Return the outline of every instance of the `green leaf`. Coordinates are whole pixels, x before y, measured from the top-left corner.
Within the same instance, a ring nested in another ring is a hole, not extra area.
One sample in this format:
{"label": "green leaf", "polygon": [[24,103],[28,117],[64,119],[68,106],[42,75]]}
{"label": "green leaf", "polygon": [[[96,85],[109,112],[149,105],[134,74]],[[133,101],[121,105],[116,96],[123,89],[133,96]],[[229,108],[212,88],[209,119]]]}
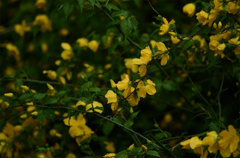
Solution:
{"label": "green leaf", "polygon": [[192,40],[191,40],[187,41],[187,42],[183,44],[182,49],[184,51],[188,49],[189,48],[194,44]]}
{"label": "green leaf", "polygon": [[87,0],[91,3],[92,7],[94,7],[95,3],[95,0]]}
{"label": "green leaf", "polygon": [[130,116],[130,118],[123,124],[127,127],[132,127],[132,126],[134,123],[134,119],[138,114],[140,112],[136,112],[134,113]]}
{"label": "green leaf", "polygon": [[114,127],[114,124],[110,122],[106,122],[106,124],[105,122],[102,128],[104,135],[106,135],[106,136],[110,134]]}
{"label": "green leaf", "polygon": [[38,100],[42,100],[46,95],[46,93],[38,93],[34,95],[34,99]]}
{"label": "green leaf", "polygon": [[50,98],[46,100],[45,103],[46,104],[54,104],[58,102],[58,98]]}
{"label": "green leaf", "polygon": [[162,83],[164,84],[162,85],[164,89],[168,90],[169,91],[175,91],[176,90],[176,86],[175,82],[171,81],[172,80],[168,80]]}
{"label": "green leaf", "polygon": [[84,90],[92,86],[93,83],[91,81],[89,81],[85,83],[80,87]]}
{"label": "green leaf", "polygon": [[131,36],[135,34],[136,34],[137,30],[137,19],[136,21],[135,17],[131,16],[133,17],[129,17],[121,21],[120,26],[121,30],[125,36],[126,37]]}
{"label": "green leaf", "polygon": [[141,0],[134,0],[134,4],[135,3],[137,7],[140,7],[141,3]]}
{"label": "green leaf", "polygon": [[116,158],[128,158],[128,152],[125,150],[122,151],[116,154]]}
{"label": "green leaf", "polygon": [[115,5],[111,3],[107,3],[109,4],[106,6],[109,11],[114,10],[119,10],[119,8]]}
{"label": "green leaf", "polygon": [[65,97],[61,99],[61,102],[64,104],[66,104],[72,100],[72,97]]}
{"label": "green leaf", "polygon": [[26,99],[31,98],[32,94],[28,93],[26,93],[22,95],[19,97],[19,100],[25,101]]}
{"label": "green leaf", "polygon": [[68,17],[73,10],[74,6],[73,3],[67,2],[63,5],[63,11],[66,17]]}
{"label": "green leaf", "polygon": [[146,152],[146,155],[156,157],[160,157],[159,153],[158,152],[153,150],[150,150]]}
{"label": "green leaf", "polygon": [[93,92],[101,92],[101,89],[97,87],[93,87],[88,89],[90,90],[88,91]]}
{"label": "green leaf", "polygon": [[85,0],[77,0],[78,2],[79,7],[81,12],[81,14],[84,6],[84,4]]}

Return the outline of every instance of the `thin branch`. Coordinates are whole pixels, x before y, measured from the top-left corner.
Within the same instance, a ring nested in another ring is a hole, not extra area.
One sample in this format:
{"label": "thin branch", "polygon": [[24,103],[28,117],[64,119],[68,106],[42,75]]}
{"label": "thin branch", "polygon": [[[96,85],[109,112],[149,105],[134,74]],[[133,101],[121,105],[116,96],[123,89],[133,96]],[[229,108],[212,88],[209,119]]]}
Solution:
{"label": "thin branch", "polygon": [[219,90],[217,96],[218,111],[219,113],[218,112],[219,118],[219,122],[221,122],[222,108],[221,107],[220,96],[222,92],[223,85],[224,81],[224,75],[223,73],[222,79]]}

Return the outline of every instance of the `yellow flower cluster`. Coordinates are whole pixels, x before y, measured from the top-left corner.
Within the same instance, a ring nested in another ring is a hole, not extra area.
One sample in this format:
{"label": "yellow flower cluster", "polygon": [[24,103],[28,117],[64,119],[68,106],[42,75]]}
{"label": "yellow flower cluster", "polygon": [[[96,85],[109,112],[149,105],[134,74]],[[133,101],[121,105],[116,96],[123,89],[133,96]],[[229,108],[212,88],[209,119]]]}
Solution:
{"label": "yellow flower cluster", "polygon": [[[117,82],[117,85],[112,79],[111,82],[112,88],[118,87],[116,88],[120,91],[124,91],[122,93],[122,95],[128,102],[131,106],[137,106],[140,100],[140,98],[145,98],[146,96],[146,94],[153,95],[156,93],[155,83],[154,83],[149,79],[145,81],[143,81],[138,79],[135,81],[134,81],[133,85],[137,85],[136,88],[132,86],[132,80],[131,82],[128,74],[124,74],[120,76],[122,80]],[[107,98],[108,102],[109,103],[113,103],[111,104],[111,108],[114,112],[117,109],[118,105],[118,101],[116,93],[115,94],[112,90],[108,90],[108,91],[105,96]],[[136,97],[134,94],[135,92],[137,95]]]}
{"label": "yellow flower cluster", "polygon": [[210,50],[214,51],[216,53],[214,54],[215,56],[220,55],[222,59],[223,57],[224,59],[224,55],[225,56],[223,52],[226,47],[225,43],[221,43],[219,42],[223,39],[228,40],[230,38],[231,34],[231,32],[227,32],[229,31],[223,33],[210,36],[210,40],[209,45]]}
{"label": "yellow flower cluster", "polygon": [[112,111],[116,111],[118,107],[118,100],[117,95],[114,91],[110,90],[109,89],[105,95],[105,97],[108,101],[107,104],[110,104],[111,102],[111,107]]}
{"label": "yellow flower cluster", "polygon": [[76,108],[79,106],[82,106],[86,108],[84,109],[88,112],[96,112],[101,114],[103,111],[103,107],[102,103],[101,103],[97,101],[93,101],[93,103],[89,104],[87,104],[84,102],[80,100],[76,103],[76,104],[71,107]]}
{"label": "yellow flower cluster", "polygon": [[201,25],[206,25],[208,23],[209,26],[212,26],[213,23],[216,19],[219,14],[219,12],[223,10],[224,7],[226,7],[228,11],[229,14],[237,14],[237,13],[239,10],[239,6],[237,1],[235,2],[228,2],[227,6],[223,6],[223,3],[218,0],[213,0],[214,8],[210,10],[210,12],[209,13],[202,10],[200,12],[196,13],[196,17],[199,22],[203,24]]}
{"label": "yellow flower cluster", "polygon": [[74,138],[75,138],[76,142],[79,144],[83,141],[90,137],[94,132],[86,125],[86,121],[84,117],[80,112],[76,119],[74,116],[72,116],[69,118],[65,118],[64,120],[64,124],[68,126],[70,126],[69,131],[70,136]]}
{"label": "yellow flower cluster", "polygon": [[71,48],[70,44],[64,42],[60,44],[62,45],[61,46],[64,50],[61,54],[61,56],[63,60],[67,60],[70,61],[74,55],[72,50],[72,46]]}
{"label": "yellow flower cluster", "polygon": [[[239,146],[239,137],[235,129],[232,125],[228,125],[228,130],[225,130],[221,131],[218,135],[215,131],[207,132],[207,136],[204,137],[202,141],[198,136],[196,136],[191,138],[180,143],[182,145],[183,149],[191,149],[196,153],[201,155],[201,158],[206,158],[208,154],[208,153],[212,153],[216,154],[217,151],[220,151],[220,154],[224,157],[230,157],[232,153],[234,156],[235,157],[239,154],[237,150],[237,149]],[[204,147],[207,147],[207,150],[204,150]]]}
{"label": "yellow flower cluster", "polygon": [[151,46],[154,50],[154,56],[152,52],[152,51],[149,46],[148,46],[143,49],[142,49],[140,53],[141,53],[140,58],[126,58],[125,61],[124,59],[126,68],[133,70],[131,71],[135,73],[137,73],[138,72],[140,76],[141,77],[145,76],[147,72],[147,65],[151,60],[152,62],[152,57],[154,57],[154,59],[161,59],[161,60],[160,64],[163,66],[167,64],[167,62],[169,59],[168,50],[165,45],[165,44],[161,42],[157,42],[153,40],[150,41],[151,45]]}
{"label": "yellow flower cluster", "polygon": [[6,46],[7,51],[8,49],[8,54],[9,56],[13,56],[17,62],[20,62],[21,59],[19,50],[18,49],[16,46],[10,43],[7,43]]}
{"label": "yellow flower cluster", "polygon": [[43,14],[40,14],[39,16],[38,14],[33,22],[33,25],[37,25],[41,26],[41,30],[42,32],[51,31],[52,29],[52,23],[50,19],[49,19],[47,15]]}
{"label": "yellow flower cluster", "polygon": [[77,43],[78,43],[80,47],[84,48],[88,48],[87,47],[92,51],[95,53],[97,52],[99,46],[99,42],[95,40],[88,41],[88,39],[84,38],[79,38],[78,40],[77,38]]}
{"label": "yellow flower cluster", "polygon": [[22,24],[17,24],[14,26],[15,32],[21,36],[22,38],[24,36],[25,32],[29,32],[31,29],[31,27],[27,25],[25,19],[24,21],[23,19]]}
{"label": "yellow flower cluster", "polygon": [[163,17],[162,20],[163,20],[163,24],[160,26],[160,30],[159,35],[164,35],[168,33],[170,36],[171,40],[173,44],[176,44],[180,42],[180,39],[178,38],[176,33],[172,31],[169,30],[170,26],[176,22],[173,20],[172,19],[169,23],[165,17]]}
{"label": "yellow flower cluster", "polygon": [[194,15],[196,7],[194,3],[189,3],[185,5],[184,6],[182,10],[184,11],[182,12],[186,14],[190,17],[192,17]]}
{"label": "yellow flower cluster", "polygon": [[159,35],[163,35],[167,33],[168,33],[170,26],[170,25],[175,23],[175,20],[171,20],[169,23],[168,20],[164,17],[161,19],[163,20],[163,24],[160,26],[160,30]]}
{"label": "yellow flower cluster", "polygon": [[[3,156],[5,153],[6,157],[12,157],[13,155],[13,149],[8,145],[14,141],[14,138],[21,134],[22,130],[23,127],[21,125],[17,125],[15,126],[11,124],[8,121],[2,131],[1,133],[0,131],[0,152]],[[17,148],[14,154],[17,154],[18,151],[21,146],[16,145]]]}

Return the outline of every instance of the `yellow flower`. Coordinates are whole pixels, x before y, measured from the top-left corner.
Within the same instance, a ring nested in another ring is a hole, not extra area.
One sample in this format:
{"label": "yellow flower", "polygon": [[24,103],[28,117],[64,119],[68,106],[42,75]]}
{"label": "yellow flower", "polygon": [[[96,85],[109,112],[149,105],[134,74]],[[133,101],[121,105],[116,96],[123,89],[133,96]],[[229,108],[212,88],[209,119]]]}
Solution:
{"label": "yellow flower", "polygon": [[27,116],[27,114],[24,114],[20,115],[20,118],[25,119]]}
{"label": "yellow flower", "polygon": [[129,81],[129,76],[126,74],[122,75],[124,76],[121,81],[119,81],[116,85],[119,91],[120,89],[120,91],[123,90],[124,90],[128,88],[129,83],[130,79]]}
{"label": "yellow flower", "polygon": [[41,9],[45,9],[46,4],[46,0],[37,0],[35,4],[37,7],[37,8]]}
{"label": "yellow flower", "polygon": [[131,94],[127,99],[127,100],[131,107],[132,106],[137,106],[140,100],[140,99],[138,96],[137,98],[133,95],[135,94]]}
{"label": "yellow flower", "polygon": [[42,32],[51,31],[52,29],[52,24],[51,20],[46,16],[48,15],[42,14],[41,15],[37,15],[37,16],[34,21],[33,24],[34,25],[39,25],[41,26],[41,30]]}
{"label": "yellow flower", "polygon": [[165,66],[166,65],[168,60],[169,60],[169,55],[167,54],[162,54],[161,57],[161,63],[159,63],[163,66]]}
{"label": "yellow flower", "polygon": [[116,111],[118,107],[118,102],[113,103],[111,105],[111,109],[112,111]]}
{"label": "yellow flower", "polygon": [[218,134],[214,131],[210,131],[212,132],[207,132],[207,135],[203,140],[202,144],[208,146],[208,149],[209,153],[216,153],[218,149],[218,142],[217,144],[218,138]]}
{"label": "yellow flower", "polygon": [[117,96],[117,94],[111,90],[108,90],[105,96],[106,99],[107,97],[108,102],[106,103],[110,104],[108,103],[113,103],[118,101]]}
{"label": "yellow flower", "polygon": [[100,102],[94,101],[92,102],[94,103],[86,105],[86,111],[89,112],[93,112],[94,111],[101,114],[103,111],[103,106]]}
{"label": "yellow flower", "polygon": [[144,145],[142,143],[141,148],[143,151],[147,151],[148,148]]}
{"label": "yellow flower", "polygon": [[198,17],[196,17],[198,21],[204,25],[206,25],[208,22],[208,13],[202,10],[200,12],[196,13],[196,16]]}
{"label": "yellow flower", "polygon": [[164,25],[163,23],[160,27],[160,30],[159,35],[163,35],[167,33],[171,24],[174,24],[176,22],[173,20],[172,19],[169,23],[165,17],[163,17],[163,20],[162,18]]}
{"label": "yellow flower", "polygon": [[86,104],[86,103],[80,100],[76,103],[76,107],[81,106],[85,106]]}
{"label": "yellow flower", "polygon": [[48,51],[48,47],[47,43],[41,43],[41,49],[42,53],[46,53]]}
{"label": "yellow flower", "polygon": [[152,59],[152,52],[149,46],[148,45],[145,49],[141,50],[141,57],[140,58],[143,63],[144,64],[148,64]]}
{"label": "yellow flower", "polygon": [[81,126],[85,124],[86,124],[86,120],[85,119],[81,113],[78,114],[80,115],[78,115],[76,120],[74,116],[71,116],[69,119],[69,117],[64,119],[64,124],[68,126]]}
{"label": "yellow flower", "polygon": [[116,154],[114,153],[109,153],[107,154],[106,154],[102,157],[105,158],[115,158]]}
{"label": "yellow flower", "polygon": [[137,93],[139,98],[142,98],[140,97],[145,98],[146,96],[146,94],[153,95],[156,93],[155,83],[154,83],[149,79],[148,78],[147,82],[144,83],[143,81],[139,81],[138,85],[137,86],[138,91]]}
{"label": "yellow flower", "polygon": [[78,43],[80,47],[87,47],[88,45],[88,40],[85,38],[79,38],[78,40],[77,38],[77,43]]}
{"label": "yellow flower", "polygon": [[227,7],[229,15],[230,14],[236,14],[238,12],[239,8],[238,3],[237,2],[233,3],[235,2],[228,2]]}
{"label": "yellow flower", "polygon": [[47,86],[49,90],[54,90],[54,88],[51,84],[47,83]]}
{"label": "yellow flower", "polygon": [[14,97],[13,96],[13,93],[4,93],[4,96],[10,98]]}
{"label": "yellow flower", "polygon": [[238,35],[236,38],[231,38],[233,39],[228,40],[228,43],[236,45],[240,45],[240,41],[238,41],[239,39]]}
{"label": "yellow flower", "polygon": [[110,83],[112,88],[115,88],[116,87],[116,83],[111,79],[110,78]]}
{"label": "yellow flower", "polygon": [[139,74],[141,78],[142,77],[145,76],[147,72],[147,68],[146,65],[141,65],[138,70],[139,70]]}
{"label": "yellow flower", "polygon": [[171,40],[173,44],[176,44],[180,42],[180,39],[176,36],[171,36]]}
{"label": "yellow flower", "polygon": [[112,32],[108,34],[107,40],[105,44],[105,47],[109,47],[111,45],[113,37],[114,37],[114,33]]}
{"label": "yellow flower", "polygon": [[[94,132],[86,125],[82,126],[81,128],[80,125],[78,130],[80,130],[84,131],[82,132],[84,134],[77,136],[75,140],[76,140],[77,144],[79,144],[83,141],[91,136]],[[79,132],[81,133],[80,131]]]}
{"label": "yellow flower", "polygon": [[155,55],[161,54],[167,51],[168,50],[164,43],[162,42],[157,42],[153,40],[150,41],[150,42],[152,46],[153,49],[157,49]]}
{"label": "yellow flower", "polygon": [[52,80],[56,80],[57,74],[55,71],[51,70],[45,70],[44,69],[43,74],[47,74],[48,77]]}
{"label": "yellow flower", "polygon": [[89,49],[93,51],[93,52],[97,52],[99,45],[99,43],[95,40],[93,40],[89,42],[88,45]]}
{"label": "yellow flower", "polygon": [[59,32],[60,35],[63,36],[67,36],[69,34],[69,30],[66,28],[62,28]]}
{"label": "yellow flower", "polygon": [[224,130],[219,133],[219,135],[220,139],[218,143],[219,143],[220,152],[223,157],[229,157],[231,154],[232,153],[237,149],[239,141],[239,138],[235,129],[232,125],[229,125],[228,128],[228,130]]}
{"label": "yellow flower", "polygon": [[62,44],[61,42],[61,47],[65,50],[61,53],[61,57],[64,59],[62,60],[69,60],[70,61],[72,59],[73,55],[72,49],[70,45],[67,43],[63,42]]}
{"label": "yellow flower", "polygon": [[134,92],[135,88],[130,86],[126,89],[125,89],[123,93],[122,94],[124,98],[128,98],[129,96],[130,95]]}
{"label": "yellow flower", "polygon": [[181,144],[183,149],[196,149],[197,147],[201,147],[202,145],[202,141],[196,136],[194,137],[193,137],[180,143]]}
{"label": "yellow flower", "polygon": [[34,106],[28,106],[27,111],[27,112],[31,112],[35,110],[37,108]]}
{"label": "yellow flower", "polygon": [[0,152],[2,152],[5,147],[7,141],[7,137],[4,133],[0,133],[0,141],[1,139],[0,144]]}
{"label": "yellow flower", "polygon": [[124,60],[126,68],[133,70],[131,71],[135,73],[138,71],[138,65],[134,64],[133,59],[131,58],[125,58]]}
{"label": "yellow flower", "polygon": [[13,56],[15,59],[15,60],[19,62],[20,60],[20,53],[17,47],[14,45],[10,43],[9,43],[7,44],[6,45],[6,49],[8,50],[8,54],[9,56]]}
{"label": "yellow flower", "polygon": [[51,129],[49,132],[50,135],[54,137],[55,136],[59,138],[61,138],[63,136],[54,129]]}
{"label": "yellow flower", "polygon": [[76,158],[75,154],[71,153],[68,153],[66,157],[67,158]]}
{"label": "yellow flower", "polygon": [[132,151],[135,146],[136,145],[132,144],[128,147],[128,150]]}
{"label": "yellow flower", "polygon": [[240,46],[237,46],[234,50],[235,55],[240,55]]}
{"label": "yellow flower", "polygon": [[16,24],[14,27],[15,32],[21,36],[22,38],[24,36],[25,32],[29,32],[31,29],[31,27],[27,26],[25,19],[24,21],[23,19],[22,24]]}
{"label": "yellow flower", "polygon": [[186,4],[183,8],[183,13],[187,14],[190,18],[191,17],[194,15],[195,11],[196,8],[194,3],[190,3]]}
{"label": "yellow flower", "polygon": [[79,144],[86,139],[91,136],[94,132],[86,125],[86,121],[82,114],[80,112],[76,120],[74,116],[70,117],[70,119],[68,118],[64,119],[64,124],[68,126],[70,126],[69,131],[70,136],[74,138],[76,138],[76,142]]}
{"label": "yellow flower", "polygon": [[106,146],[105,147],[108,152],[114,153],[116,150],[114,144],[115,143],[111,141],[107,142],[109,141],[105,141],[104,143]]}

